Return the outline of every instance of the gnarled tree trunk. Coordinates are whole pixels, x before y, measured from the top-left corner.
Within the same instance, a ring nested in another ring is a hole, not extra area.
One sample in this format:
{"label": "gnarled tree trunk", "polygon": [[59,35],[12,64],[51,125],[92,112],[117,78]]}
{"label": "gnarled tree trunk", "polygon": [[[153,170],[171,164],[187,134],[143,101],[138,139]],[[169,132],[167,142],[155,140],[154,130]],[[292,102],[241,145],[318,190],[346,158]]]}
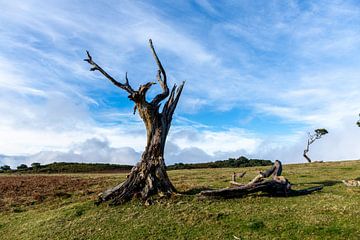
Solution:
{"label": "gnarled tree trunk", "polygon": [[[156,62],[158,66],[157,79],[163,91],[159,94],[149,103],[146,99],[146,93],[151,86],[156,83],[152,82],[141,85],[137,91],[133,90],[128,81],[127,74],[125,76],[125,84],[120,83],[113,78],[94,62],[87,51],[88,57],[85,61],[89,62],[92,66],[91,71],[99,71],[115,85],[123,89],[129,93],[129,99],[135,103],[134,114],[137,110],[145,125],[147,133],[147,142],[145,150],[142,155],[140,162],[133,168],[125,181],[114,188],[110,189],[99,195],[99,203],[110,200],[114,204],[120,204],[136,197],[146,200],[151,196],[155,194],[162,196],[169,196],[176,191],[167,174],[164,159],[164,149],[167,135],[171,125],[172,117],[176,107],[184,85],[184,81],[178,88],[175,84],[170,93],[167,83],[166,74],[160,61],[155,51],[151,40],[149,40],[150,47]],[[161,102],[168,98],[163,107],[161,112],[159,111]]]}

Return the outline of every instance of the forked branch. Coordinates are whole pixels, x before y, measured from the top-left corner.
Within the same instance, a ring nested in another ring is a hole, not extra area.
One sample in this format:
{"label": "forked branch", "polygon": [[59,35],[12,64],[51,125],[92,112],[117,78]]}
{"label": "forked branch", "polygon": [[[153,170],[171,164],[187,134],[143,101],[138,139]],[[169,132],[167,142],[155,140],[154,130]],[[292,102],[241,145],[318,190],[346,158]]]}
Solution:
{"label": "forked branch", "polygon": [[[83,60],[87,62],[92,66],[90,71],[99,71],[116,86],[126,91],[130,94],[129,98],[136,103],[140,103],[142,105],[155,107],[155,109],[158,109],[160,102],[167,98],[170,94],[170,96],[165,104],[162,112],[167,120],[171,120],[173,114],[177,105],[179,99],[185,82],[183,82],[178,88],[175,84],[172,89],[171,94],[167,84],[167,78],[166,73],[163,67],[155,50],[151,39],[149,39],[149,44],[154,58],[158,67],[157,74],[157,79],[162,89],[162,93],[156,95],[150,103],[147,102],[145,96],[147,92],[153,84],[157,84],[154,82],[149,82],[145,84],[140,86],[138,90],[136,91],[130,86],[127,74],[126,72],[125,77],[125,83],[121,83],[116,80],[111,76],[95,62],[93,61],[92,57],[87,50],[87,59]],[[134,115],[138,107],[139,106],[135,105],[134,110]]]}

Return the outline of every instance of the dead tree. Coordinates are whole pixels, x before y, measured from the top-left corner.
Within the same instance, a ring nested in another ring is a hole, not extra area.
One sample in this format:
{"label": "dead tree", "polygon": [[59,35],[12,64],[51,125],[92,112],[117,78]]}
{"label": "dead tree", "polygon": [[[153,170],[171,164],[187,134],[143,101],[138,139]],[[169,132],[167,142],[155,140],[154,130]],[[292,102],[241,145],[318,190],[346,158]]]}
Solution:
{"label": "dead tree", "polygon": [[[200,197],[207,197],[228,198],[232,198],[241,197],[252,193],[259,192],[264,192],[276,196],[292,196],[303,195],[311,193],[320,190],[324,187],[320,186],[301,190],[292,190],[290,182],[285,178],[281,176],[282,170],[282,165],[280,161],[276,160],[274,164],[271,168],[264,172],[260,172],[253,180],[246,184],[242,184],[232,181],[230,183],[232,187],[228,188],[221,189],[215,190],[208,190],[200,192]],[[273,178],[270,180],[265,179],[271,176]]]}
{"label": "dead tree", "polygon": [[[149,45],[158,68],[157,73],[157,80],[163,91],[158,94],[149,102],[146,98],[146,94],[149,89],[156,82],[149,82],[139,87],[138,90],[134,90],[129,83],[127,72],[125,75],[125,83],[120,83],[111,76],[93,60],[89,52],[87,51],[87,59],[83,59],[92,66],[91,71],[98,71],[102,74],[115,85],[128,93],[128,98],[135,103],[134,110],[134,115],[137,110],[146,127],[147,137],[146,147],[137,165],[133,167],[126,180],[113,188],[106,191],[99,195],[98,203],[110,200],[112,204],[121,204],[135,197],[147,200],[151,196],[157,194],[161,196],[169,196],[176,192],[175,188],[168,177],[164,161],[164,149],[167,136],[170,128],[173,115],[183,89],[184,81],[178,88],[175,83],[170,92],[167,83],[167,76],[150,39]],[[160,104],[167,98],[164,104],[160,112]]]}
{"label": "dead tree", "polygon": [[318,129],[314,130],[315,134],[312,134],[308,133],[308,139],[306,148],[303,153],[304,159],[305,157],[310,164],[312,161],[307,155],[307,154],[309,151],[309,147],[315,140],[319,139],[324,135],[328,133],[328,131],[326,129],[322,128],[323,129]]}

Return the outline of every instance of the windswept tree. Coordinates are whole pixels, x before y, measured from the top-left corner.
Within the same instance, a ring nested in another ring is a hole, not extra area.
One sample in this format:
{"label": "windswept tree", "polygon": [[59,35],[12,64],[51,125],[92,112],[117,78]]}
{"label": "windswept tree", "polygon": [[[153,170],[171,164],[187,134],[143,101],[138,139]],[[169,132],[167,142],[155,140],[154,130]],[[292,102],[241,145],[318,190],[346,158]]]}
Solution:
{"label": "windswept tree", "polygon": [[[139,162],[134,166],[124,182],[100,194],[98,203],[109,201],[113,204],[121,204],[135,197],[141,198],[143,201],[148,200],[153,195],[157,194],[160,196],[170,196],[176,191],[167,174],[164,159],[164,149],[166,140],[170,127],[173,115],[183,89],[184,81],[178,88],[175,84],[170,91],[167,82],[167,77],[150,38],[149,45],[158,68],[157,73],[157,80],[163,91],[158,94],[150,101],[147,100],[146,93],[155,82],[149,82],[139,87],[138,90],[134,90],[129,83],[127,72],[125,75],[125,82],[121,83],[116,80],[95,62],[87,50],[87,59],[83,59],[92,66],[90,71],[98,71],[115,85],[129,94],[128,98],[134,102],[134,115],[138,111],[140,117],[143,121],[145,125],[147,134],[147,140],[145,149]],[[160,107],[163,102],[163,108]]]}
{"label": "windswept tree", "polygon": [[303,153],[304,158],[306,158],[308,162],[309,162],[313,161],[307,156],[307,154],[309,151],[309,147],[313,142],[314,144],[315,140],[319,139],[324,135],[328,133],[328,131],[324,128],[320,128],[322,129],[315,129],[314,132],[315,132],[314,134],[308,133],[308,139],[306,148]]}
{"label": "windswept tree", "polygon": [[24,170],[28,169],[28,166],[25,164],[19,164],[21,165],[17,166],[17,170]]}

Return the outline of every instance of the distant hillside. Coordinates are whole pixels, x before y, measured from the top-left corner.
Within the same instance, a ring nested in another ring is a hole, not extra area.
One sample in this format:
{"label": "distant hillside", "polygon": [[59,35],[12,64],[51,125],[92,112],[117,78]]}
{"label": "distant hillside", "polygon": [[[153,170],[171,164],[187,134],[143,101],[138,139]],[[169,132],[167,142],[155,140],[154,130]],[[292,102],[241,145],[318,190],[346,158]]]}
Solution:
{"label": "distant hillside", "polygon": [[213,162],[203,163],[195,163],[191,164],[177,163],[173,165],[168,166],[169,171],[170,170],[181,169],[189,169],[210,168],[222,168],[241,167],[245,167],[262,166],[273,165],[272,161],[268,160],[256,159],[249,159],[243,156],[240,157],[236,159],[234,158],[230,158],[227,160],[221,160]]}
{"label": "distant hillside", "polygon": [[[11,173],[9,172],[26,173],[92,173],[115,172],[129,172],[133,166],[129,165],[108,164],[100,163],[85,163],[63,162],[54,162],[54,163],[43,165],[39,163],[34,163],[29,167],[23,164],[15,170],[5,171],[0,170],[0,173],[4,172]],[[242,167],[263,166],[272,165],[272,162],[269,160],[253,159],[249,159],[243,156],[236,159],[234,158],[230,158],[227,160],[221,160],[213,162],[201,163],[176,163],[176,164],[167,166],[167,170],[190,169],[213,168],[221,168]]]}

